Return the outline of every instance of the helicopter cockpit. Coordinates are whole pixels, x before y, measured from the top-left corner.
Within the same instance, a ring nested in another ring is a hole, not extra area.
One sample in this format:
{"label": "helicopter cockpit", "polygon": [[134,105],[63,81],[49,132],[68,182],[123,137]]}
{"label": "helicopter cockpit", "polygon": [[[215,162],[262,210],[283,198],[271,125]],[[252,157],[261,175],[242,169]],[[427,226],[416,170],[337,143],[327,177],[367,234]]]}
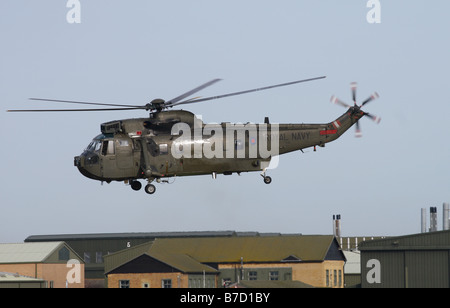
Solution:
{"label": "helicopter cockpit", "polygon": [[86,148],[81,155],[74,157],[74,164],[83,175],[92,179],[109,182],[113,180],[120,181],[136,177],[139,168],[140,152],[140,146],[126,135],[118,134],[100,134],[93,139]]}
{"label": "helicopter cockpit", "polygon": [[100,134],[93,139],[91,143],[87,146],[81,155],[74,158],[74,164],[79,170],[83,175],[92,179],[99,180],[103,180],[102,167],[100,166],[101,162],[100,156],[113,155],[115,154],[114,141],[113,136],[107,136],[103,134]]}
{"label": "helicopter cockpit", "polygon": [[90,158],[88,163],[97,163],[99,159],[94,159],[92,162],[92,158],[99,155],[100,154],[104,156],[109,155],[114,155],[115,153],[114,140],[113,136],[108,136],[103,134],[99,134],[101,135],[96,136],[83,152],[84,153],[86,157]]}

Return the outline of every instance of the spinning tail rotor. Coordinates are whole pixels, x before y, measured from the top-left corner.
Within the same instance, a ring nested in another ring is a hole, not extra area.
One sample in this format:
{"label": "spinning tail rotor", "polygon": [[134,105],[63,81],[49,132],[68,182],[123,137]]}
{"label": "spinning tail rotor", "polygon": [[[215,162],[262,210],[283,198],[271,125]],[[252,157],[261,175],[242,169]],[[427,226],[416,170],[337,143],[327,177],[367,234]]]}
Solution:
{"label": "spinning tail rotor", "polygon": [[[353,102],[353,106],[350,105],[344,102],[333,95],[331,98],[331,102],[349,109],[350,116],[354,116],[358,114],[363,114],[361,115],[366,116],[378,124],[381,120],[381,118],[372,114],[370,114],[360,109],[370,102],[380,97],[376,91],[369,97],[360,104],[362,105],[358,105],[356,100],[357,84],[355,81],[350,84],[351,89]],[[355,126],[356,130],[355,135],[357,137],[362,137],[361,128],[360,129],[359,119],[358,119]]]}

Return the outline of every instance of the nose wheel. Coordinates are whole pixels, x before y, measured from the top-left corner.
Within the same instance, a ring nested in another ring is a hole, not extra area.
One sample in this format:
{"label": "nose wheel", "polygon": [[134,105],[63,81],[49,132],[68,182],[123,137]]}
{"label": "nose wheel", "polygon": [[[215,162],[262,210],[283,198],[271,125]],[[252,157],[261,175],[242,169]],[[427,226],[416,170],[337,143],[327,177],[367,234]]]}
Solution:
{"label": "nose wheel", "polygon": [[135,191],[139,191],[142,187],[142,184],[138,181],[131,181],[130,184],[131,188]]}
{"label": "nose wheel", "polygon": [[[137,191],[141,190],[142,186],[142,185],[139,181],[135,180],[131,181],[130,180],[130,185],[132,189],[132,190]],[[156,192],[156,188],[155,185],[149,183],[149,184],[146,185],[144,189],[147,194],[153,194]]]}
{"label": "nose wheel", "polygon": [[147,194],[154,194],[156,191],[156,187],[152,184],[147,184],[144,189]]}

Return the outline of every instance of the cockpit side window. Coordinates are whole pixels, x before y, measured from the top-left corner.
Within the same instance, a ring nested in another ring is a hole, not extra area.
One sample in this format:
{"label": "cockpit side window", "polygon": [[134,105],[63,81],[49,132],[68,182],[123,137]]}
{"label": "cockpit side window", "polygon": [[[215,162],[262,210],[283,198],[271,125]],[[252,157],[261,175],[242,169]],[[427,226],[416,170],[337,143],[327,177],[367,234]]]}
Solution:
{"label": "cockpit side window", "polygon": [[106,156],[107,155],[113,155],[115,154],[114,141],[112,140],[104,140],[103,142],[102,151],[102,155]]}

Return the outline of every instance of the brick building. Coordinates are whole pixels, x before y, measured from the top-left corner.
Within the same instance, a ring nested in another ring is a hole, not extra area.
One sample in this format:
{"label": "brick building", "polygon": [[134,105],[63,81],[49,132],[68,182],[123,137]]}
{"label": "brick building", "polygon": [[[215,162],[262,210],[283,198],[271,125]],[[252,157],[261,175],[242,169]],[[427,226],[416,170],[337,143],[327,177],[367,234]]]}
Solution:
{"label": "brick building", "polygon": [[108,281],[107,286],[111,288],[127,287],[134,288],[150,287],[154,288],[167,287],[177,288],[182,287],[220,287],[242,281],[298,281],[310,286],[340,288],[344,287],[344,270],[345,258],[334,236],[320,235],[281,235],[277,236],[247,237],[163,238],[158,238],[149,242],[105,256],[105,273]]}
{"label": "brick building", "polygon": [[[84,288],[84,262],[65,242],[41,242],[39,243],[0,244],[0,272],[12,273],[45,281],[46,288]],[[75,262],[75,264],[70,263]]]}

